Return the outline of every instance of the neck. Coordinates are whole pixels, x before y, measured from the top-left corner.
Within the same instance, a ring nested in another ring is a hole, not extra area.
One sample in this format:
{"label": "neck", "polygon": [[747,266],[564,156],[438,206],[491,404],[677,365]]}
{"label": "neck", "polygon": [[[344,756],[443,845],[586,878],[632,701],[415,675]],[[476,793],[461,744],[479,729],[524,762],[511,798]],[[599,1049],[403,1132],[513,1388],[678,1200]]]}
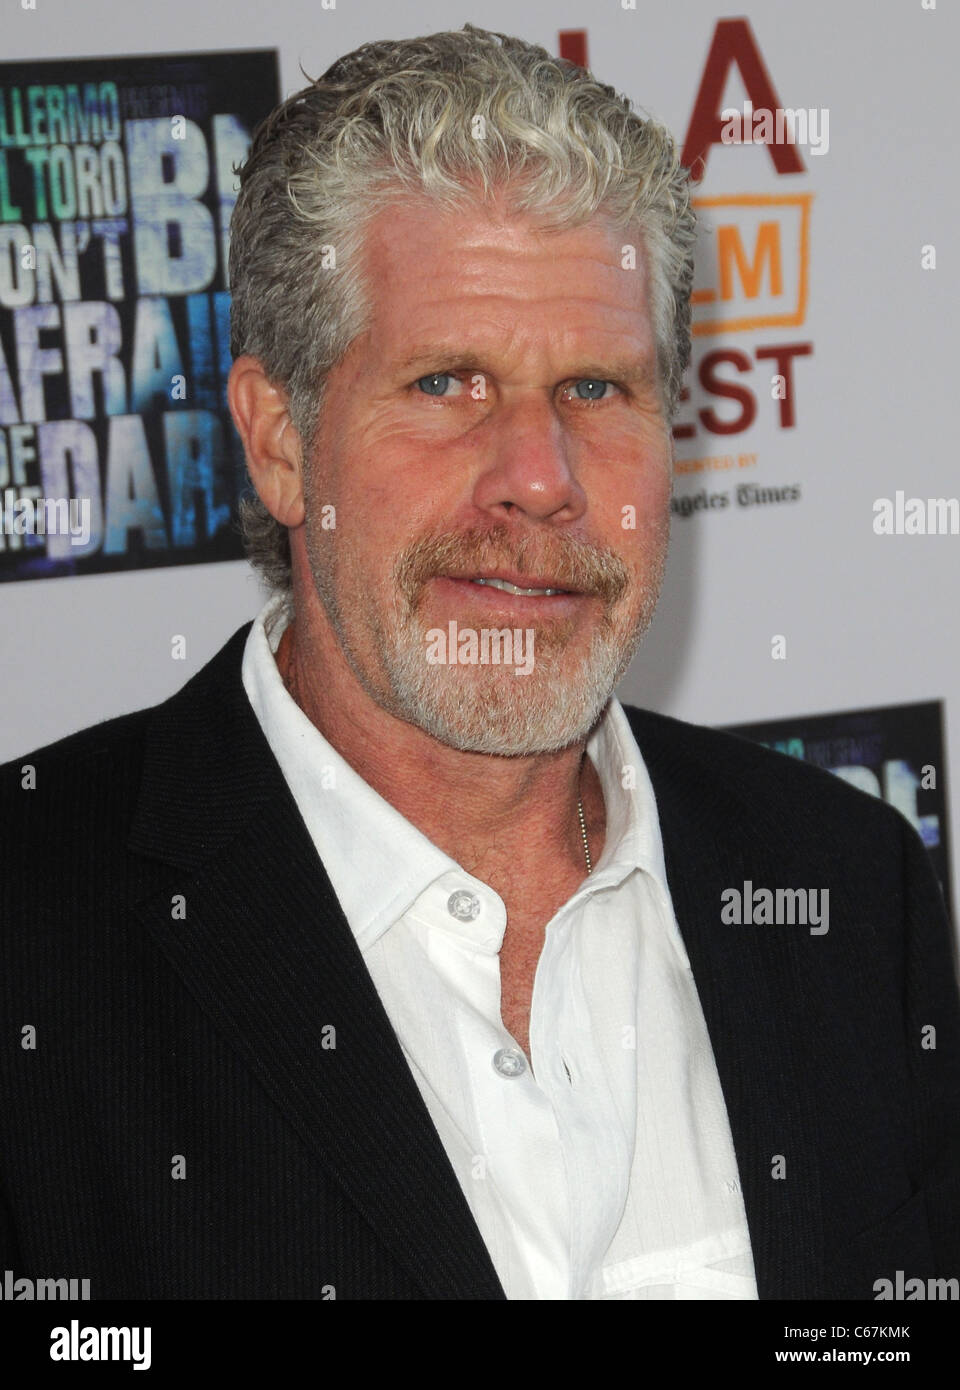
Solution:
{"label": "neck", "polygon": [[592,865],[599,861],[604,839],[605,813],[600,779],[581,742],[557,752],[525,756],[500,757],[457,750],[382,709],[359,684],[330,632],[307,632],[293,620],[284,631],[274,659],[291,696],[319,731],[361,777],[434,843],[476,877],[500,891],[522,879],[530,883],[562,877],[575,886],[587,873],[578,808],[581,799]]}

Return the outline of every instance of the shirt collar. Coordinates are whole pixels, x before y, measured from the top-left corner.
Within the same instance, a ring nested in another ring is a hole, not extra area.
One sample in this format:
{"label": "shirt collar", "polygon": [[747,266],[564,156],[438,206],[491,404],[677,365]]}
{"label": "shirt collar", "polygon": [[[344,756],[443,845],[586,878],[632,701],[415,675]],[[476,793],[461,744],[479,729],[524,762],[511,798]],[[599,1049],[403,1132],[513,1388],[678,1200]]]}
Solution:
{"label": "shirt collar", "polygon": [[[288,693],[273,657],[290,614],[282,598],[271,598],[256,617],[243,650],[242,679],[248,698],[300,811],[349,924],[362,949],[366,949],[397,921],[432,883],[452,871],[464,877],[465,871],[376,792],[349,764],[312,723]],[[586,747],[600,778],[607,813],[604,851],[577,893],[589,894],[617,886],[637,869],[651,874],[669,901],[659,823],[652,785],[623,706],[612,697]],[[676,939],[682,958],[686,956],[677,932]]]}

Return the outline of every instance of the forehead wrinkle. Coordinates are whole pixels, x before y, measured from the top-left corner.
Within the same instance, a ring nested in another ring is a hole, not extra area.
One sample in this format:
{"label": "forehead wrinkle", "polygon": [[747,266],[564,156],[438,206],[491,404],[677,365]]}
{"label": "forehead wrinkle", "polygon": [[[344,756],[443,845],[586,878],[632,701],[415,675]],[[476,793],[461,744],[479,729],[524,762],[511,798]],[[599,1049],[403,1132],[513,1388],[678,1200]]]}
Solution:
{"label": "forehead wrinkle", "polygon": [[[478,208],[476,214],[461,211],[434,215],[424,205],[384,209],[372,222],[363,246],[368,265],[379,266],[387,281],[413,269],[415,279],[432,286],[438,282],[435,263],[425,264],[421,251],[449,260],[449,282],[462,287],[474,280],[495,277],[506,263],[513,267],[528,261],[548,261],[550,273],[555,274],[558,261],[565,260],[582,267],[588,262],[612,271],[620,271],[620,239],[614,227],[603,217],[577,227],[546,232],[521,216],[502,222],[488,220]],[[642,280],[646,278],[646,255],[636,264]],[[513,297],[525,297],[521,286]],[[577,242],[575,249],[568,244],[571,237]]]}
{"label": "forehead wrinkle", "polygon": [[[391,374],[409,371],[484,369],[499,361],[506,376],[528,353],[559,362],[556,370],[565,374],[617,375],[638,381],[656,370],[627,363],[626,358],[655,357],[656,348],[648,301],[645,259],[641,259],[633,276],[632,294],[625,295],[620,267],[610,243],[563,250],[563,255],[544,258],[542,241],[531,254],[525,227],[510,228],[515,239],[500,240],[501,229],[476,226],[455,245],[447,245],[443,235],[429,247],[435,258],[427,265],[406,236],[390,237],[382,223],[384,260],[375,255],[373,342],[380,346],[379,363]],[[557,287],[558,267],[573,266]],[[608,351],[602,347],[604,336],[614,339]],[[466,327],[451,333],[450,321]],[[400,308],[405,308],[404,323],[397,322]],[[559,331],[543,317],[564,325]],[[592,369],[580,373],[580,364]]]}
{"label": "forehead wrinkle", "polygon": [[[500,344],[505,337],[527,332],[526,322],[542,311],[565,325],[564,333],[585,331],[595,338],[603,334],[652,338],[647,280],[644,274],[625,287],[621,270],[602,261],[601,265],[611,273],[600,282],[585,283],[573,276],[559,289],[544,283],[545,278],[557,276],[556,261],[545,267],[541,264],[530,267],[530,273],[506,285],[489,274],[470,274],[467,268],[459,265],[449,276],[434,274],[423,279],[423,294],[407,284],[414,305],[402,329],[405,341],[413,334],[425,342],[433,332],[445,337],[445,321],[452,315],[482,317],[491,322],[491,333]],[[392,305],[377,296],[377,307],[389,317]],[[543,326],[533,323],[534,331],[543,331]],[[555,328],[551,328],[551,340],[558,336]],[[438,320],[435,331],[430,320]]]}
{"label": "forehead wrinkle", "polygon": [[[469,264],[461,248],[449,258],[449,267],[433,262],[429,268],[422,266],[414,257],[392,266],[394,274],[413,267],[415,274],[406,279],[406,285],[417,297],[419,304],[441,307],[465,298],[489,301],[493,310],[500,300],[506,305],[597,305],[604,313],[635,298],[624,294],[624,272],[616,260],[578,254],[552,257],[546,261],[539,257],[520,256],[508,268],[501,250],[485,265]],[[638,264],[637,270],[630,271],[638,305],[645,301],[648,287],[646,271]],[[572,262],[572,268],[558,285],[564,260]]]}
{"label": "forehead wrinkle", "polygon": [[651,325],[645,320],[638,326],[631,315],[621,328],[587,325],[568,326],[563,333],[545,333],[539,324],[528,325],[515,321],[508,326],[498,321],[472,325],[460,331],[452,331],[438,326],[436,332],[424,331],[411,344],[409,333],[403,340],[403,352],[387,359],[390,370],[413,370],[418,364],[434,370],[479,368],[482,363],[497,359],[502,362],[519,361],[527,354],[558,362],[558,369],[588,376],[587,368],[637,380],[649,372],[656,357],[656,347]]}

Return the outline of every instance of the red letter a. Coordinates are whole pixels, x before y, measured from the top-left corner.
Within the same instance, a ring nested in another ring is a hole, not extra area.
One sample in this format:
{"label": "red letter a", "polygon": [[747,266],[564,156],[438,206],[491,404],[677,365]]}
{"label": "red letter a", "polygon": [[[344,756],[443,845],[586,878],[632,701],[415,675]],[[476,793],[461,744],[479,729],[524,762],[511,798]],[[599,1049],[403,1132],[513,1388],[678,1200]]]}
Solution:
{"label": "red letter a", "polygon": [[[710,145],[722,142],[720,104],[730,67],[735,63],[739,69],[749,98],[755,110],[764,109],[774,112],[781,106],[746,18],[718,20],[684,145],[682,163],[691,170],[694,181],[702,180]],[[778,174],[805,172],[805,167],[793,142],[771,143],[767,145]]]}

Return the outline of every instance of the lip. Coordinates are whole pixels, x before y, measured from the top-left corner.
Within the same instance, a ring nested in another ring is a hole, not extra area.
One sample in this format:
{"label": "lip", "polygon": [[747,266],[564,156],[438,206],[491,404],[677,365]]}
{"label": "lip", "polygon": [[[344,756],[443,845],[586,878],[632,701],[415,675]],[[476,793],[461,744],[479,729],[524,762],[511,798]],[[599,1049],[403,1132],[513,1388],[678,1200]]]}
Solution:
{"label": "lip", "polygon": [[549,577],[525,575],[517,572],[505,570],[483,571],[461,575],[447,575],[442,577],[468,582],[479,577],[486,579],[496,579],[513,584],[519,588],[562,589],[572,595],[576,595],[578,591],[570,590],[567,585]]}
{"label": "lip", "polygon": [[[573,614],[593,596],[577,592],[569,592],[553,595],[515,595],[493,587],[475,584],[470,577],[436,576],[427,582],[435,591],[439,599],[460,605],[471,602],[487,613],[527,618],[567,616]],[[525,588],[551,588],[556,586],[542,579],[500,572],[484,572],[483,578],[498,578]]]}

